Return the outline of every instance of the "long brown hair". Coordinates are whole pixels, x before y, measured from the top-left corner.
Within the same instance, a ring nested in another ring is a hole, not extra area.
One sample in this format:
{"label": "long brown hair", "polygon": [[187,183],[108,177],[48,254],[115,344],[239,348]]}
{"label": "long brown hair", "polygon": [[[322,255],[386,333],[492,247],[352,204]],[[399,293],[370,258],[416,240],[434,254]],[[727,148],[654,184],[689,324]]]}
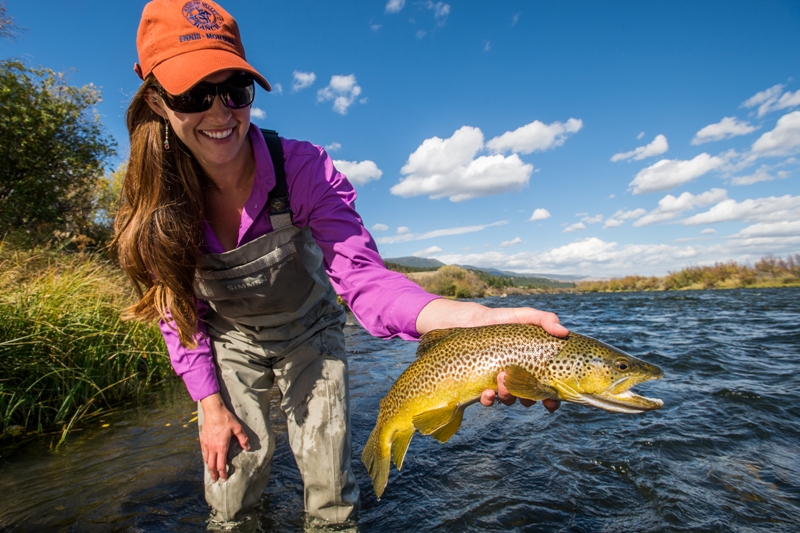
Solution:
{"label": "long brown hair", "polygon": [[171,150],[165,150],[163,144],[165,121],[151,109],[147,103],[148,89],[158,87],[157,80],[150,74],[138,90],[126,112],[126,120],[130,138],[130,157],[123,183],[119,212],[114,225],[113,254],[132,281],[141,300],[124,311],[123,318],[149,321],[161,318],[177,330],[182,346],[196,347],[198,315],[193,291],[194,275],[202,244],[205,175],[190,151],[174,134],[170,135]]}

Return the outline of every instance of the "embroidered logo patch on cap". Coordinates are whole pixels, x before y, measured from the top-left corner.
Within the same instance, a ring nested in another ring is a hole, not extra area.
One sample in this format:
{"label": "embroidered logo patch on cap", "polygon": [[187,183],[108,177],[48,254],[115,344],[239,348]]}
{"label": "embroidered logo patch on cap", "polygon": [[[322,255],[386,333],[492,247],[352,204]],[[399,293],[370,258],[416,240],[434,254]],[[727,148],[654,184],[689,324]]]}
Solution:
{"label": "embroidered logo patch on cap", "polygon": [[184,5],[182,11],[185,18],[199,29],[206,31],[215,31],[219,30],[224,22],[224,18],[210,5],[204,2],[197,0],[192,0]]}

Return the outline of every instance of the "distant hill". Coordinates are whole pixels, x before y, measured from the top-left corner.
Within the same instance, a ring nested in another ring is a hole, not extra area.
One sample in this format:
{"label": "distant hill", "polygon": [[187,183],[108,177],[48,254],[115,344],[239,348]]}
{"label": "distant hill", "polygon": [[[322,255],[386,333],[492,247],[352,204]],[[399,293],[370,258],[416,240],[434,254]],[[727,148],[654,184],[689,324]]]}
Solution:
{"label": "distant hill", "polygon": [[[519,278],[531,278],[531,281],[543,279],[557,281],[566,281],[571,282],[585,280],[587,276],[548,274],[525,274],[491,268],[478,267],[467,265],[455,265],[465,269],[480,271],[496,276]],[[387,258],[383,259],[387,263],[392,263],[406,267],[418,269],[438,269],[446,264],[434,259],[409,256],[411,257]]]}
{"label": "distant hill", "polygon": [[543,278],[558,281],[578,281],[586,279],[586,276],[570,275],[548,274],[533,273],[529,274],[507,271],[491,268],[485,268],[466,265],[457,265],[463,268],[473,270],[480,270],[496,276],[502,276],[520,278],[535,278],[539,279]]}
{"label": "distant hill", "polygon": [[408,257],[390,258],[384,258],[384,263],[393,263],[402,266],[416,268],[425,268],[438,269],[446,264],[434,259],[409,256]]}

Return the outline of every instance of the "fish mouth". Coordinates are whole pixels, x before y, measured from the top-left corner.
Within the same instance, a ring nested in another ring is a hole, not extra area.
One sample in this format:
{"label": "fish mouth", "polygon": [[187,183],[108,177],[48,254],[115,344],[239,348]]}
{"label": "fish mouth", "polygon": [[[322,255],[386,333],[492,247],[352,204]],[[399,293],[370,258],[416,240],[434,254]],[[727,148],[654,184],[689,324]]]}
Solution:
{"label": "fish mouth", "polygon": [[657,409],[663,407],[664,403],[661,399],[644,397],[629,390],[619,393],[612,393],[607,391],[597,394],[584,394],[583,399],[587,405],[589,405],[613,412],[635,414]]}
{"label": "fish mouth", "polygon": [[650,398],[639,395],[628,389],[641,382],[653,379],[660,379],[661,375],[654,375],[643,378],[627,377],[619,380],[600,393],[588,393],[575,388],[560,380],[555,380],[550,384],[557,390],[559,398],[571,402],[595,407],[613,412],[632,414],[636,414],[661,408],[664,404],[662,400],[654,398]]}
{"label": "fish mouth", "polygon": [[588,404],[610,411],[624,413],[640,413],[661,408],[664,404],[662,400],[639,395],[630,390],[633,386],[646,381],[661,379],[664,373],[656,366],[648,365],[649,373],[637,376],[629,376],[619,379],[604,391],[598,393],[585,395]]}

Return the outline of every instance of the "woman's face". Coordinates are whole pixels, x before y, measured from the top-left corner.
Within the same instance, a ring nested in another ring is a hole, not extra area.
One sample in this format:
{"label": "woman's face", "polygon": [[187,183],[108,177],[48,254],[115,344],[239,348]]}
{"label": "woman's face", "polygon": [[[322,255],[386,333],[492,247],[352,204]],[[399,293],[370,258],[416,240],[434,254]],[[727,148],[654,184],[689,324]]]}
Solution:
{"label": "woman's face", "polygon": [[[248,132],[250,124],[250,106],[239,109],[231,109],[225,106],[219,96],[215,97],[212,107],[206,111],[195,113],[183,113],[171,110],[155,90],[148,92],[147,101],[151,108],[163,118],[168,119],[171,127],[170,135],[177,135],[189,149],[209,176],[213,177],[232,164],[244,164],[247,157],[252,157],[249,143]],[[237,72],[232,70],[217,72],[201,80],[212,83],[223,82]]]}

